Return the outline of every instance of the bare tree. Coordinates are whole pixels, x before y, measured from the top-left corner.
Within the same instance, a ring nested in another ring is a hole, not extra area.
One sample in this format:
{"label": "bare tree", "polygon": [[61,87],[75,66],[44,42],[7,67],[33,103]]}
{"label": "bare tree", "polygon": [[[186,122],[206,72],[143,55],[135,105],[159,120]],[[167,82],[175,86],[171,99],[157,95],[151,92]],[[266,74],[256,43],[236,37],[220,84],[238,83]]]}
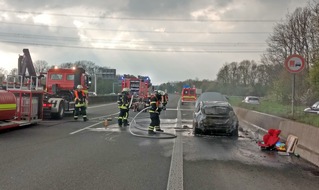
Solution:
{"label": "bare tree", "polygon": [[13,68],[10,72],[9,74],[14,76],[18,75],[18,69],[17,68]]}
{"label": "bare tree", "polygon": [[[310,67],[313,62],[315,56],[314,52],[318,49],[318,25],[318,14],[316,8],[304,7],[306,8],[297,8],[293,13],[286,16],[286,21],[279,23],[275,26],[274,31],[267,41],[269,47],[267,50],[267,54],[263,56],[267,58],[267,60],[272,62],[272,64],[279,64],[283,65],[284,61],[289,55],[296,54],[302,55],[305,59],[306,63],[306,69],[308,73]],[[318,4],[313,7],[318,7],[319,2]]]}
{"label": "bare tree", "polygon": [[0,67],[0,87],[2,83],[5,79],[5,75],[6,77],[7,71],[5,69]]}
{"label": "bare tree", "polygon": [[42,60],[38,60],[34,62],[34,67],[37,74],[38,75],[41,73],[43,73],[47,71],[50,67],[48,63],[46,61]]}

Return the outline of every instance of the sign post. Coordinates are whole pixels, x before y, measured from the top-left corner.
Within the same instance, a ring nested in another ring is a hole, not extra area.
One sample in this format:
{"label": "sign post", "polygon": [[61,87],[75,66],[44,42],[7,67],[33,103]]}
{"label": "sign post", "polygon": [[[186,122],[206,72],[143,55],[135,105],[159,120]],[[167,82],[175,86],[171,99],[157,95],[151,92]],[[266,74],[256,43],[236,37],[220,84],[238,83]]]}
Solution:
{"label": "sign post", "polygon": [[294,109],[295,91],[295,74],[300,72],[304,69],[305,65],[305,62],[303,57],[299,55],[295,54],[292,54],[294,55],[290,55],[287,59],[286,57],[285,63],[285,67],[291,74],[292,72],[292,109],[292,116],[294,119]]}

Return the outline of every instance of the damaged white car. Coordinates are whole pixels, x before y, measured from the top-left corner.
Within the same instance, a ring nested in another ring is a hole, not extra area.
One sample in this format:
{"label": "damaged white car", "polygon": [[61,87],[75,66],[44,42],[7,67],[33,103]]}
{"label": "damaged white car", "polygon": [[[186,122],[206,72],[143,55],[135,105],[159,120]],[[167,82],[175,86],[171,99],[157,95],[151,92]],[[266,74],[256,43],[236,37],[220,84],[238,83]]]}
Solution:
{"label": "damaged white car", "polygon": [[224,95],[217,92],[205,92],[198,98],[196,103],[195,108],[193,120],[193,131],[194,135],[203,134],[214,134],[216,135],[223,134],[235,136],[238,136],[238,119],[232,107],[227,100]]}

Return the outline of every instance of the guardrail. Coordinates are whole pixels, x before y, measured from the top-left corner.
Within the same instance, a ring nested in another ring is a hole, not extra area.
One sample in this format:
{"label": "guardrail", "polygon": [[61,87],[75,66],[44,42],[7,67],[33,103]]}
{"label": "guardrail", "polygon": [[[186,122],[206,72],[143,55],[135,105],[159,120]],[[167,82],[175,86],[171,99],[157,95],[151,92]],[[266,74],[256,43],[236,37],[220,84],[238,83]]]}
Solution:
{"label": "guardrail", "polygon": [[89,96],[88,100],[89,104],[90,105],[94,104],[105,103],[116,102],[117,100],[117,95],[107,95],[103,96]]}
{"label": "guardrail", "polygon": [[282,130],[280,136],[287,140],[288,136],[291,135],[298,137],[298,143],[294,152],[298,154],[303,158],[308,161],[318,166],[319,166],[319,128],[290,120],[254,111],[236,107],[234,108],[237,115],[240,119],[247,121],[262,128],[267,130],[271,128],[276,129]]}

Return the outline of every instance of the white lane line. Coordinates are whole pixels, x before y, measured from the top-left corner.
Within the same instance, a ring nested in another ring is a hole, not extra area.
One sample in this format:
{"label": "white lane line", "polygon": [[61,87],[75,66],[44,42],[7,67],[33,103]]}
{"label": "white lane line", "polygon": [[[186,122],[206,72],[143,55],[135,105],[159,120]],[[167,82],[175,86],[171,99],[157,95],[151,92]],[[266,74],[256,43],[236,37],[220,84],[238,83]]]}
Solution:
{"label": "white lane line", "polygon": [[95,126],[100,124],[104,121],[99,121],[101,122],[96,123],[81,129],[70,133],[70,135],[72,135],[80,132]]}
{"label": "white lane line", "polygon": [[118,112],[116,113],[110,114],[106,116],[102,116],[91,118],[89,119],[92,120],[98,119],[105,118],[112,116],[117,115],[120,113]]}
{"label": "white lane line", "polygon": [[[167,111],[176,111],[179,109],[175,108],[177,109],[170,108],[166,108]],[[185,111],[194,111],[194,109],[180,109],[178,110]]]}
{"label": "white lane line", "polygon": [[[70,133],[70,135],[72,135],[80,132],[95,126],[104,122],[105,121],[101,121],[99,122],[86,127]],[[100,118],[104,118],[116,115],[120,112],[112,114],[106,116],[102,116],[94,118],[90,118],[90,120],[99,119]]]}
{"label": "white lane line", "polygon": [[173,149],[171,162],[169,176],[167,187],[167,190],[183,190],[183,155],[182,137],[179,133],[181,132],[177,132],[177,138],[175,140]]}
{"label": "white lane line", "polygon": [[247,124],[253,126],[253,127],[258,129],[259,130],[263,131],[267,133],[268,131],[267,130],[260,127],[252,123],[242,119],[240,120]]}
{"label": "white lane line", "polygon": [[[174,141],[174,145],[172,155],[170,169],[168,182],[167,186],[167,190],[183,190],[183,152],[182,135],[178,132],[176,133],[177,137]],[[181,127],[182,122],[181,121],[181,111],[179,106],[180,104],[181,99],[179,99],[177,110],[178,110],[176,128],[177,126]]]}

